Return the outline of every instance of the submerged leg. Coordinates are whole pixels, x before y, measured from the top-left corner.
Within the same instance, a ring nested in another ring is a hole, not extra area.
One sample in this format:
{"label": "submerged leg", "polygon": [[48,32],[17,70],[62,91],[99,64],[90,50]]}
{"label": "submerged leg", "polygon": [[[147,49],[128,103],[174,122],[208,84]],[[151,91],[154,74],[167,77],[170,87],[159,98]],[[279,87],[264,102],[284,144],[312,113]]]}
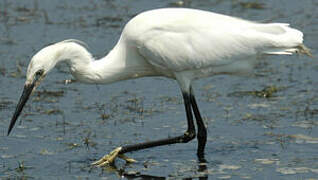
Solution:
{"label": "submerged leg", "polygon": [[183,93],[183,96],[184,102],[187,118],[188,128],[186,132],[183,135],[171,138],[169,138],[153,141],[141,143],[119,147],[114,150],[109,154],[104,156],[104,157],[97,161],[93,163],[93,165],[102,166],[103,166],[114,163],[115,158],[118,157],[123,159],[127,161],[128,162],[132,162],[135,160],[131,159],[130,159],[123,155],[125,153],[153,147],[172,144],[179,143],[186,143],[190,141],[195,138],[195,129],[191,107],[191,95],[188,93]]}
{"label": "submerged leg", "polygon": [[200,114],[199,109],[196,102],[194,94],[192,88],[190,90],[190,99],[192,107],[196,120],[196,121],[198,128],[197,136],[198,142],[198,146],[197,153],[199,160],[201,160],[205,161],[204,158],[204,151],[207,139],[207,131],[205,127],[204,123]]}

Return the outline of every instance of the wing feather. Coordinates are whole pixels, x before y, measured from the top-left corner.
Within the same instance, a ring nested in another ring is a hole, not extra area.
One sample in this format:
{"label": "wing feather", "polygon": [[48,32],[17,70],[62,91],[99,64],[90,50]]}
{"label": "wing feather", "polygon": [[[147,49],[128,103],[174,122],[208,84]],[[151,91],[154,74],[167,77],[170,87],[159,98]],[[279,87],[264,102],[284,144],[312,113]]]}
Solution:
{"label": "wing feather", "polygon": [[[150,12],[141,14],[142,18],[135,17],[135,28],[138,33],[134,34],[134,38],[137,39],[139,53],[147,59],[150,64],[159,68],[169,69],[172,71],[181,71],[204,68],[214,66],[221,66],[230,64],[241,59],[245,59],[258,54],[289,54],[294,51],[296,47],[302,44],[302,33],[295,29],[288,27],[288,24],[282,24],[278,23],[264,24],[252,22],[228,16],[204,11],[184,9],[180,9],[179,12],[175,10],[166,10]],[[139,23],[140,27],[138,27],[138,19],[140,19]],[[162,19],[167,19],[167,21],[162,21]]]}

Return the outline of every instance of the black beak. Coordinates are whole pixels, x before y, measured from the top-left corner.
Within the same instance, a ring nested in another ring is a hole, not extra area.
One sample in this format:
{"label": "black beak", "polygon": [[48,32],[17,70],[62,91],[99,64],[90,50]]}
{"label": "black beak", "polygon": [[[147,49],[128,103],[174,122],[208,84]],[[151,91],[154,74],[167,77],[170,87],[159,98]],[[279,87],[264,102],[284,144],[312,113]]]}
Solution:
{"label": "black beak", "polygon": [[14,113],[9,126],[7,135],[9,135],[15,124],[17,119],[19,116],[22,110],[34,88],[36,83],[36,81],[33,81],[31,84],[27,85],[24,86],[24,89],[21,96],[16,108],[15,112]]}

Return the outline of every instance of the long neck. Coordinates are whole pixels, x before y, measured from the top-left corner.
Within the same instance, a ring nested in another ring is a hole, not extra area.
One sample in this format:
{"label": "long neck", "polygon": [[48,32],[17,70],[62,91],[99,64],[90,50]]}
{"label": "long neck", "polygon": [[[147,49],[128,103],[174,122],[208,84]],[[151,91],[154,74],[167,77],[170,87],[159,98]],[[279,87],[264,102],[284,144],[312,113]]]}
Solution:
{"label": "long neck", "polygon": [[150,64],[141,56],[137,52],[134,46],[126,47],[127,43],[125,43],[123,39],[120,39],[116,46],[104,57],[99,60],[92,61],[91,66],[96,74],[97,76],[95,80],[94,79],[95,83],[101,83],[106,84],[119,81],[147,76],[154,76],[156,75]]}
{"label": "long neck", "polygon": [[72,42],[68,42],[64,43],[62,42],[55,45],[55,51],[54,58],[56,61],[56,63],[62,62],[66,62],[69,66],[72,74],[77,80],[84,82],[90,82],[94,79],[96,78],[95,75],[94,71],[92,69],[91,65],[94,60],[94,59],[90,53],[81,45],[77,43]]}
{"label": "long neck", "polygon": [[59,49],[60,53],[56,53],[60,56],[56,58],[62,61],[65,60],[69,64],[72,75],[78,80],[82,82],[89,83],[110,83],[118,81],[146,76],[154,75],[154,71],[146,61],[142,57],[138,55],[134,49],[129,49],[124,46],[119,42],[114,48],[114,49],[109,52],[107,56],[99,60],[95,60],[89,52],[83,47],[75,43],[67,43]]}

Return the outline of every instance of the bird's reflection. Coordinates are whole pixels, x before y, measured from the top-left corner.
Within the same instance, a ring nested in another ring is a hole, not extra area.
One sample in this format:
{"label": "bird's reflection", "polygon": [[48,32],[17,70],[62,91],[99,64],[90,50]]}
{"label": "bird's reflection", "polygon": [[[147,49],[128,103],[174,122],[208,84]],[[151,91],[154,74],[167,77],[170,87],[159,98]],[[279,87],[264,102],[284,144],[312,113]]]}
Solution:
{"label": "bird's reflection", "polygon": [[[109,173],[114,173],[118,175],[118,177],[122,178],[123,177],[128,179],[132,179],[151,180],[164,180],[169,178],[162,176],[156,176],[148,174],[144,174],[140,172],[128,172],[125,170],[128,166],[128,164],[125,164],[123,167],[119,168],[115,165],[104,167],[103,170]],[[186,180],[198,179],[201,180],[207,180],[208,178],[207,165],[207,161],[204,159],[199,159],[198,163],[198,167],[197,171],[199,175],[200,174],[199,178],[196,174],[196,177],[188,177],[182,179]]]}
{"label": "bird's reflection", "polygon": [[199,180],[207,180],[208,178],[207,165],[207,161],[203,158],[204,159],[200,159],[198,165],[198,172],[201,174],[203,175],[199,177]]}

